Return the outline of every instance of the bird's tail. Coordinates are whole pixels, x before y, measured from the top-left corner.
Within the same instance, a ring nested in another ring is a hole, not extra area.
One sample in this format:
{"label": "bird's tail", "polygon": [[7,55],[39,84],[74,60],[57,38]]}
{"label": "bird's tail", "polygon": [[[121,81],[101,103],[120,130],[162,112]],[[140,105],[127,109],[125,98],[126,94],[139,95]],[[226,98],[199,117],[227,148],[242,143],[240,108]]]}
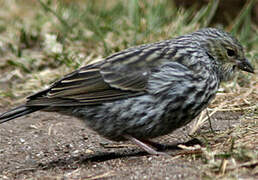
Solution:
{"label": "bird's tail", "polygon": [[1,124],[8,121],[25,115],[28,114],[32,113],[41,109],[46,108],[43,106],[32,106],[34,107],[30,106],[23,105],[19,106],[4,113],[0,115],[0,124]]}

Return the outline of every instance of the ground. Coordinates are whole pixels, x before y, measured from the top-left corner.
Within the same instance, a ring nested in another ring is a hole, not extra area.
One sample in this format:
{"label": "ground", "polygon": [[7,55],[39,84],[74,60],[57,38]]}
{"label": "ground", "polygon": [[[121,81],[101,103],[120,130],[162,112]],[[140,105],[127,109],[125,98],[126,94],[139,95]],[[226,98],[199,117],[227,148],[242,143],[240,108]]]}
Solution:
{"label": "ground", "polygon": [[[234,136],[232,130],[230,134],[216,138],[215,142],[206,142],[197,140],[187,136],[190,126],[174,133],[154,140],[163,144],[170,145],[164,150],[171,156],[157,156],[149,155],[129,142],[112,142],[101,137],[94,132],[86,128],[82,122],[76,119],[54,113],[38,112],[1,125],[0,132],[1,141],[0,142],[0,179],[192,179],[211,178],[211,174],[205,172],[207,168],[204,164],[208,165],[204,157],[200,158],[204,152],[199,146],[200,143],[202,147],[208,146],[212,147],[217,144],[222,143],[226,146],[228,138]],[[242,113],[239,112],[227,113],[216,113],[212,118],[212,125],[214,132],[228,131],[246,123]],[[236,171],[241,168],[245,170],[238,174],[238,178],[249,179],[254,179],[258,175],[256,166],[258,161],[243,166],[226,169],[227,173]],[[208,132],[212,137],[208,123],[198,132],[206,137]],[[220,170],[214,170],[216,176],[225,173]],[[181,150],[179,143],[188,142]],[[257,152],[257,140],[254,139],[254,147]],[[194,144],[197,148],[192,150],[185,147],[194,147]],[[257,126],[257,119],[256,122],[248,123]],[[1,108],[1,112],[7,109]]]}
{"label": "ground", "polygon": [[[215,100],[198,118],[189,125],[170,134],[153,140],[167,146],[158,150],[164,151],[171,156],[155,156],[147,154],[143,150],[129,142],[115,142],[107,140],[87,128],[83,123],[77,119],[53,113],[37,112],[0,125],[0,180],[15,179],[19,180],[28,179],[117,179],[258,179],[258,50],[258,25],[253,22],[254,16],[254,10],[257,6],[257,0],[242,1],[246,4],[230,16],[220,14],[220,8],[226,1],[230,4],[230,0],[218,1],[210,1],[206,6],[186,9],[176,6],[172,0],[157,0],[153,1],[145,0],[109,0],[109,4],[104,0],[93,1],[87,0],[67,1],[32,0],[20,1],[14,0],[0,1],[0,114],[11,108],[23,103],[25,97],[47,87],[56,80],[79,67],[106,57],[111,54],[136,45],[155,42],[176,37],[206,27],[220,27],[236,36],[244,47],[247,57],[255,68],[255,74],[243,73],[238,73],[231,82],[221,85]],[[221,17],[223,21],[217,21],[214,15]]]}

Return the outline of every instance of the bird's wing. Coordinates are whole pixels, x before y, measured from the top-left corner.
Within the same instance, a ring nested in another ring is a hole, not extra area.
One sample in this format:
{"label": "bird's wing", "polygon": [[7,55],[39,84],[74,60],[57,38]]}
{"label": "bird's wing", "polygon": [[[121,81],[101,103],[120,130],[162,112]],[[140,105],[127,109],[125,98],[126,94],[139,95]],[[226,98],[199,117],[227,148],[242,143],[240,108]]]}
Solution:
{"label": "bird's wing", "polygon": [[140,46],[142,47],[128,49],[110,56],[101,62],[83,67],[78,70],[71,73],[55,83],[49,88],[45,90],[28,97],[27,106],[60,106],[83,105],[92,105],[130,97],[138,96],[146,93],[146,85],[148,78],[148,74],[151,68],[157,64],[155,60],[162,58],[161,50],[162,46],[156,46],[156,48],[149,46]]}
{"label": "bird's wing", "polygon": [[141,91],[145,90],[147,81],[149,76],[149,73],[152,68],[157,66],[161,64],[167,50],[168,49],[164,48],[166,45],[163,41],[163,43],[158,43],[140,46],[140,47],[128,49],[124,51],[117,53],[106,58],[106,63],[102,65],[100,71],[104,79],[110,86],[118,89],[125,90]]}

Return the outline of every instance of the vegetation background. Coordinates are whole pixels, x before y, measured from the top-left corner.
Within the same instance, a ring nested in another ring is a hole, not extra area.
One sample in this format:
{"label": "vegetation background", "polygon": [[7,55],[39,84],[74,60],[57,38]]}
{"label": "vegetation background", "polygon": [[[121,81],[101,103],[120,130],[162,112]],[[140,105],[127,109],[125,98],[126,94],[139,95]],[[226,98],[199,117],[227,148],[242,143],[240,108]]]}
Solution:
{"label": "vegetation background", "polygon": [[[28,0],[24,1],[14,0],[0,1],[0,111],[23,102],[26,96],[47,87],[51,83],[68,73],[79,67],[98,60],[116,52],[132,46],[168,39],[209,26],[222,28],[232,33],[239,39],[246,49],[247,56],[257,70],[258,60],[258,0],[226,0],[222,1],[216,0],[189,1],[169,0],[86,0]],[[185,161],[198,161],[198,178],[211,179],[215,177],[223,179],[237,179],[243,177],[255,179],[258,175],[258,78],[256,69],[256,74],[239,73],[231,83],[223,84],[216,98],[208,110],[199,117],[190,128],[189,133],[205,143],[200,147],[181,147],[188,153],[176,154]],[[0,167],[0,179],[16,178],[21,179],[45,177],[52,178],[84,178],[93,179],[106,178],[133,177],[137,178],[137,170],[127,175],[115,168],[101,171],[97,173],[86,171],[78,159],[78,166],[74,168],[66,167],[65,162],[61,169],[57,166],[44,169],[36,165],[30,170],[13,170],[12,160],[8,165]],[[222,118],[232,117],[239,121],[235,126],[213,132],[211,128],[203,131],[199,128],[209,120],[212,127],[213,121],[219,114]],[[2,137],[15,136],[7,130],[16,127],[9,125],[4,128],[0,127],[0,158],[1,162],[9,160],[5,152],[5,145],[10,139]],[[143,170],[149,166],[142,166],[141,172],[149,179],[154,178],[151,173]],[[155,157],[153,161],[162,163],[163,158]],[[68,171],[73,173],[66,177],[63,173]],[[165,175],[160,174],[157,178],[164,179]],[[184,174],[184,169],[177,174]],[[15,138],[20,138],[18,133]],[[126,163],[130,169],[130,163]],[[14,150],[8,154],[13,154]]]}

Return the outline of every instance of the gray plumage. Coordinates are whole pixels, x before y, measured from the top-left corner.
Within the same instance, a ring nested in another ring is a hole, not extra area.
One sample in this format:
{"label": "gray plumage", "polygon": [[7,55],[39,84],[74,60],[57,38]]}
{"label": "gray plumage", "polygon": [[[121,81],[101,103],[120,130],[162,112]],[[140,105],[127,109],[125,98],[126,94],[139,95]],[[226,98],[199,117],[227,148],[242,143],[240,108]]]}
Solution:
{"label": "gray plumage", "polygon": [[[112,55],[97,63],[83,67],[75,71],[61,79],[45,90],[30,96],[25,104],[0,116],[0,123],[13,119],[38,110],[53,111],[76,117],[84,121],[86,125],[105,137],[114,140],[123,140],[129,137],[137,139],[147,139],[163,135],[170,133],[174,130],[185,125],[195,118],[209,103],[214,97],[221,82],[231,79],[237,69],[251,72],[255,71],[245,57],[243,49],[239,42],[229,34],[221,30],[210,28],[206,28],[187,35],[181,36],[174,39],[130,48]],[[156,151],[149,151],[143,147],[146,150],[151,153]]]}

